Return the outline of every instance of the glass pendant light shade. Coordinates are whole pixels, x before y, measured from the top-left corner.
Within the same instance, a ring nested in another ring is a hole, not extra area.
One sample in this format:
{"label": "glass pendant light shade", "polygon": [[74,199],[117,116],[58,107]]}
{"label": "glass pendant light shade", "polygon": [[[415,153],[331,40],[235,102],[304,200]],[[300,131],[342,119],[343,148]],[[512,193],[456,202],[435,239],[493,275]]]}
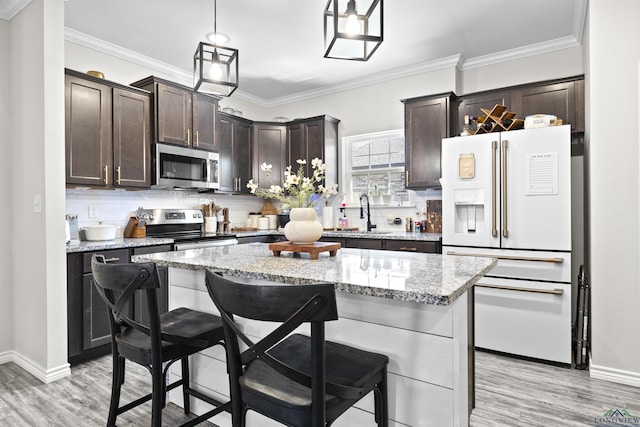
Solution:
{"label": "glass pendant light shade", "polygon": [[325,58],[367,61],[383,41],[383,0],[328,0],[324,14]]}
{"label": "glass pendant light shade", "polygon": [[194,81],[194,90],[201,93],[224,96],[229,96],[238,88],[238,50],[208,43],[200,42],[194,56],[194,67],[193,71]]}

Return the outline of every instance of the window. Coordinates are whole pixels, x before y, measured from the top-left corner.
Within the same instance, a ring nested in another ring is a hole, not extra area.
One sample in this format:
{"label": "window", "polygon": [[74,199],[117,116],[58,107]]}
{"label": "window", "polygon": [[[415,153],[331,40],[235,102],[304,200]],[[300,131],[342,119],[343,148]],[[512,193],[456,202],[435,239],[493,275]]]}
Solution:
{"label": "window", "polygon": [[392,200],[395,200],[397,195],[406,193],[405,188],[405,173],[404,169],[405,153],[404,135],[403,130],[389,131],[352,136],[343,138],[344,168],[344,183],[343,190],[360,195],[364,193],[372,195],[390,195]]}

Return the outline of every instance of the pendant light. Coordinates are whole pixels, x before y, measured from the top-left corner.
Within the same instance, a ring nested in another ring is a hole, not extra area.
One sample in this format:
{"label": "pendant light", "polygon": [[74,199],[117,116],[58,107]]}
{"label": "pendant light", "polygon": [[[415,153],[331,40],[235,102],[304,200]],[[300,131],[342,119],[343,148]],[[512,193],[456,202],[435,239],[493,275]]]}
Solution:
{"label": "pendant light", "polygon": [[[238,88],[238,50],[211,43],[200,42],[194,56],[193,68],[194,88],[196,92],[204,93],[221,96],[229,96]],[[214,34],[217,34],[217,7],[216,0],[214,0]]]}
{"label": "pendant light", "polygon": [[367,61],[380,45],[383,39],[383,0],[335,0],[328,0],[324,13],[324,27],[325,49],[324,57],[339,59]]}

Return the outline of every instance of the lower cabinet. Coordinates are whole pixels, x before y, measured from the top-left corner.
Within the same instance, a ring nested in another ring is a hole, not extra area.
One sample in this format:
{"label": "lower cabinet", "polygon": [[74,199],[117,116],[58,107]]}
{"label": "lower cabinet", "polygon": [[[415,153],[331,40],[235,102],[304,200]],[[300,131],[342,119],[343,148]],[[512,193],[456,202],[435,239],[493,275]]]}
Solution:
{"label": "lower cabinet", "polygon": [[[106,261],[110,263],[118,263],[129,262],[131,254],[130,249],[117,249],[104,251],[79,253],[71,253],[67,255],[67,306],[68,328],[68,359],[70,363],[74,364],[107,354],[111,352],[110,341],[110,328],[107,307],[97,292],[93,283],[93,276],[91,272],[91,259],[93,254],[99,254],[104,256]],[[161,287],[158,297],[159,308],[161,312],[166,312],[168,308],[168,276],[166,267],[158,267]],[[140,321],[148,320],[148,313],[146,309],[146,301],[143,297],[134,299],[134,305],[128,308],[130,316]],[[156,247],[140,248],[156,252],[171,250],[170,244]],[[132,251],[134,255],[139,253],[136,248]]]}
{"label": "lower cabinet", "polygon": [[347,238],[328,236],[324,236],[319,240],[325,242],[335,242],[340,243],[343,248],[349,248],[402,251],[424,253],[441,253],[441,244],[437,241],[421,241],[399,240],[381,239],[359,238]]}

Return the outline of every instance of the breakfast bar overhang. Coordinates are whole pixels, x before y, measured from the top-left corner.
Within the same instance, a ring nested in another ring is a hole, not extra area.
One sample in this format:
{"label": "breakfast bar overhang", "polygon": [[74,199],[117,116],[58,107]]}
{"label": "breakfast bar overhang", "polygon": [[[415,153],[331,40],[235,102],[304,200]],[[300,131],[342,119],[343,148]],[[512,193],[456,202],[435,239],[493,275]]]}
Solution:
{"label": "breakfast bar overhang", "polygon": [[[322,282],[334,283],[337,291],[339,321],[327,323],[326,338],[330,340],[385,354],[391,359],[388,368],[390,425],[429,426],[467,426],[474,402],[473,285],[496,264],[496,259],[358,249],[339,249],[335,257],[323,252],[317,260],[311,260],[307,254],[299,255],[286,251],[275,257],[268,244],[256,243],[214,248],[199,249],[133,256],[133,262],[151,261],[169,268],[169,308],[185,307],[217,313],[205,287],[205,269],[209,268],[251,283],[275,282],[301,285]],[[218,347],[197,354],[192,362],[191,378],[197,388],[225,400],[229,394],[224,351]],[[373,426],[373,397],[367,396],[336,422],[335,426]],[[260,337],[268,333],[264,326],[253,322],[244,322],[245,331],[249,336]],[[251,411],[247,418],[247,426],[280,425]],[[211,421],[220,426],[231,426],[230,414],[221,414]],[[203,413],[209,409],[196,403],[191,409],[196,413]],[[171,401],[181,405],[181,394],[172,392]],[[172,375],[181,375],[178,365],[172,371]]]}

